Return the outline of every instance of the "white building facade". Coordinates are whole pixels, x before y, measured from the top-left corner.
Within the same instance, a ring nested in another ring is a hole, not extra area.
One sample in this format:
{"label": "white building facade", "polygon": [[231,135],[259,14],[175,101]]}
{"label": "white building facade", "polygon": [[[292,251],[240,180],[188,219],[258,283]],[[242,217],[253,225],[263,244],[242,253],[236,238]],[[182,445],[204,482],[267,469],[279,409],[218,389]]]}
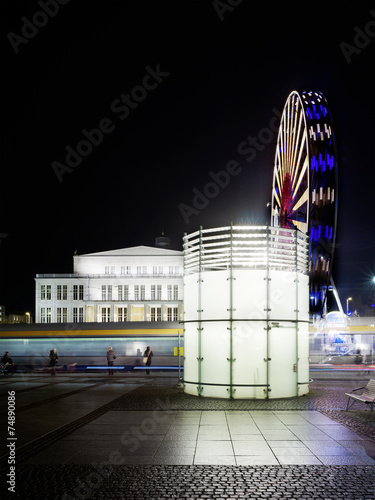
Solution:
{"label": "white building facade", "polygon": [[67,323],[161,321],[179,321],[183,319],[183,252],[156,247],[139,246],[122,249],[74,256],[73,274],[36,274],[35,313],[35,323]]}

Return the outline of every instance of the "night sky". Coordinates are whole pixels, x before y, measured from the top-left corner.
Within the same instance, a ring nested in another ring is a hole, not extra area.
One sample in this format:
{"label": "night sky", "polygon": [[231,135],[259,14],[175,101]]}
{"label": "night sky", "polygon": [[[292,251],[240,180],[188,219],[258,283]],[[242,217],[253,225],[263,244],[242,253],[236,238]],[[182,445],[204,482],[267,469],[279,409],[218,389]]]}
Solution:
{"label": "night sky", "polygon": [[[163,230],[171,239],[171,249],[182,249],[182,236],[203,227],[216,227],[233,223],[265,224],[269,222],[274,158],[277,134],[263,132],[267,139],[251,158],[243,142],[270,127],[292,90],[321,90],[328,100],[335,128],[339,170],[339,201],[337,241],[333,275],[342,301],[352,295],[354,308],[372,305],[375,295],[369,281],[375,274],[374,170],[375,60],[375,2],[336,2],[200,1],[60,1],[11,1],[1,1],[1,191],[0,220],[1,246],[0,302],[10,311],[34,310],[34,278],[37,273],[72,273],[74,250],[81,254],[140,245],[152,245]],[[198,191],[202,192],[219,172],[232,167],[228,185],[214,191],[206,206],[192,204]],[[94,145],[81,144],[81,159],[72,152],[91,130],[103,129],[90,135]]]}

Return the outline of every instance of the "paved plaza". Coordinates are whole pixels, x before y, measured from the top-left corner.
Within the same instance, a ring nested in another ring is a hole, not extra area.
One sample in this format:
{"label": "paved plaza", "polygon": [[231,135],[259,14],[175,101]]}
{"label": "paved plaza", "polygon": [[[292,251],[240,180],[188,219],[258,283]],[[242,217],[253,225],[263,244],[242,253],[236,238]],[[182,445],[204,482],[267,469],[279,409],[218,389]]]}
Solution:
{"label": "paved plaza", "polygon": [[[46,374],[3,377],[0,382],[2,436],[7,435],[6,408],[8,391],[15,391],[16,405],[15,498],[121,498],[125,499],[212,498],[330,498],[375,499],[375,422],[370,420],[370,411],[359,405],[347,413],[345,393],[366,383],[358,380],[314,381],[307,396],[282,400],[222,400],[185,395],[176,385],[178,379],[170,374],[117,374],[111,378],[105,375],[63,373],[53,377]],[[1,453],[2,478],[9,468],[9,440],[3,439]]]}

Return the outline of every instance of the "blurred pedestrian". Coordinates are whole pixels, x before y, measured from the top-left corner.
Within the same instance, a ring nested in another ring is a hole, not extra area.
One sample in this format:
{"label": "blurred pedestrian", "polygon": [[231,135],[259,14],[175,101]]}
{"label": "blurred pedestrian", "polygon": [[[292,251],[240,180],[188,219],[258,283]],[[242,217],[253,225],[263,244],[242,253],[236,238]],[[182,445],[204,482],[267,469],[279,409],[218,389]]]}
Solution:
{"label": "blurred pedestrian", "polygon": [[[107,360],[109,368],[114,366],[114,361],[116,358],[114,351],[111,346],[108,348],[107,355]],[[109,375],[113,375],[114,371],[113,369],[109,369],[108,372]]]}
{"label": "blurred pedestrian", "polygon": [[9,355],[9,353],[7,350],[2,358],[1,357],[1,362],[3,366],[3,369],[10,373],[12,373],[14,369],[14,363],[12,359]]}
{"label": "blurred pedestrian", "polygon": [[153,354],[149,346],[147,346],[147,348],[144,353],[144,360],[146,360],[145,365],[146,363],[146,374],[150,374],[150,368],[149,368],[151,364]]}
{"label": "blurred pedestrian", "polygon": [[58,362],[58,355],[55,347],[50,352],[50,356],[49,354],[50,359],[51,375],[56,375],[56,372],[55,368]]}

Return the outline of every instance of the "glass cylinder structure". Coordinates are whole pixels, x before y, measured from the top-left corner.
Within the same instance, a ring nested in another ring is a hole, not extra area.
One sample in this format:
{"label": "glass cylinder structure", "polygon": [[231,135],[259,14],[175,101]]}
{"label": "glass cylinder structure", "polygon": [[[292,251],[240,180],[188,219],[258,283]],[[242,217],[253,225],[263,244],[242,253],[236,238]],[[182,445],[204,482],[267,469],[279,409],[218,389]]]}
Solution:
{"label": "glass cylinder structure", "polygon": [[308,237],[299,230],[264,226],[231,226],[200,230],[184,237],[184,391],[189,394],[209,397],[232,398],[281,398],[305,395],[309,390],[309,277],[308,273],[309,245]]}

